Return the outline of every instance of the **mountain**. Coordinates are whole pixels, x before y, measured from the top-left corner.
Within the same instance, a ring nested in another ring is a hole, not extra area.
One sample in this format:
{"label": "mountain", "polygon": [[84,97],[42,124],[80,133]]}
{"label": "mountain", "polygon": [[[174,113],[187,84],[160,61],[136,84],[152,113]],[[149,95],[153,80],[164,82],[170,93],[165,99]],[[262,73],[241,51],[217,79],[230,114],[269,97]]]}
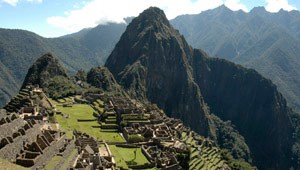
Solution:
{"label": "mountain", "polygon": [[25,88],[28,85],[38,85],[42,88],[47,86],[49,81],[50,80],[54,77],[57,76],[61,76],[67,78],[68,78],[67,74],[63,67],[60,64],[57,58],[52,55],[54,54],[48,53],[41,56],[43,57],[38,58],[29,69],[22,86],[21,88]]}
{"label": "mountain", "polygon": [[185,36],[187,40],[193,47],[203,49],[211,55],[226,59],[242,65],[248,68],[253,68],[267,78],[271,79],[278,87],[279,91],[286,97],[289,104],[294,107],[300,110],[300,70],[298,69],[300,66],[300,18],[300,11],[293,11],[289,12],[282,10],[276,13],[269,13],[262,7],[257,7],[253,9],[248,13],[241,11],[232,11],[223,5],[215,9],[205,11],[199,14],[191,15],[183,15],[178,17],[171,21],[172,25],[180,31]]}
{"label": "mountain", "polygon": [[111,92],[115,93],[124,94],[124,92],[120,86],[116,81],[114,77],[110,71],[105,67],[95,67],[97,68],[93,68],[87,73],[86,78],[87,79],[86,82],[95,87],[101,89],[106,92]]}
{"label": "mountain", "polygon": [[[299,167],[297,163],[293,164],[291,159],[292,155],[292,145],[296,143],[293,137],[294,128],[289,116],[293,113],[288,107],[285,100],[272,82],[253,70],[244,68],[222,59],[210,58],[203,50],[194,49],[187,43],[182,35],[171,26],[164,13],[159,8],[151,7],[142,13],[129,24],[105,64],[114,76],[117,82],[134,98],[151,101],[166,111],[169,116],[179,118],[189,127],[202,135],[215,138],[219,145],[223,144],[220,139],[229,134],[234,138],[232,142],[242,150],[249,148],[253,163],[261,169],[287,169],[292,166]],[[224,124],[228,128],[222,129]],[[232,123],[224,123],[228,120]],[[238,143],[240,140],[243,144]]]}
{"label": "mountain", "polygon": [[86,70],[99,65],[103,65],[107,57],[113,48],[122,33],[126,29],[126,24],[117,24],[109,23],[105,25],[100,25],[94,28],[86,29],[74,34],[56,38],[44,38],[34,33],[22,30],[0,29],[0,98],[0,107],[2,107],[10,98],[16,94],[21,86],[26,74],[27,70],[36,59],[46,53],[49,52],[55,53],[66,68],[68,72],[75,73],[77,70],[82,69]]}

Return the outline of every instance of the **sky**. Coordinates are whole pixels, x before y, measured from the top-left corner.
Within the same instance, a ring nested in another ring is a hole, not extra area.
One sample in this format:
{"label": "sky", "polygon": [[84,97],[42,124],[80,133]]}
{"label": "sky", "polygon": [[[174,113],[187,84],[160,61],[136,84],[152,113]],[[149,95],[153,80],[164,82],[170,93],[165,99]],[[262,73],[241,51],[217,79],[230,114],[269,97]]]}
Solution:
{"label": "sky", "polygon": [[44,37],[56,37],[76,32],[86,28],[94,27],[100,24],[105,24],[109,22],[113,22],[122,23],[126,17],[136,16],[150,6],[155,6],[164,10],[168,19],[172,19],[179,15],[186,14],[197,14],[206,10],[215,8],[224,4],[226,6],[232,10],[242,10],[248,13],[253,7],[264,6],[267,11],[272,12],[277,12],[281,9],[288,11],[300,9],[300,0],[0,0],[0,28],[21,29],[34,32]]}

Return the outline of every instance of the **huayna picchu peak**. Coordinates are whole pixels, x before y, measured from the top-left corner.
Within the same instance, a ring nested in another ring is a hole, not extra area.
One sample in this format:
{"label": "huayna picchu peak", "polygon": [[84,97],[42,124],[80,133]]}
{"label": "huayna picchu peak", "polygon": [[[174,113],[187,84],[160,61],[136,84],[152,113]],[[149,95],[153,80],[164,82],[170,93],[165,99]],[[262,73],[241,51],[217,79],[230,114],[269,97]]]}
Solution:
{"label": "huayna picchu peak", "polygon": [[[156,7],[149,7],[130,22],[109,56],[104,66],[95,66],[89,70],[82,68],[74,76],[65,70],[64,56],[55,57],[53,53],[47,53],[36,60],[28,70],[26,77],[18,94],[10,100],[0,112],[0,170],[2,165],[11,169],[89,169],[93,170],[108,169],[159,169],[174,170],[189,169],[193,170],[278,169],[299,169],[300,151],[300,115],[287,106],[286,101],[271,80],[265,78],[253,69],[248,69],[226,60],[212,57],[202,50],[191,47],[180,33],[169,22],[164,12]],[[220,10],[231,13],[227,6],[220,6]],[[77,38],[88,34],[88,30],[82,30]]]}
{"label": "huayna picchu peak", "polygon": [[189,59],[192,55],[192,49],[185,41],[177,31],[171,27],[162,10],[152,7],[143,12],[140,16],[134,19],[129,25],[109,57],[105,65],[112,73],[120,84],[127,90],[130,95],[139,99],[146,99],[155,103],[164,110],[171,116],[179,118],[192,127],[198,132],[203,135],[208,136],[209,132],[209,126],[207,116],[207,109],[201,95],[200,90],[194,81],[192,75],[192,69],[189,65]]}
{"label": "huayna picchu peak", "polygon": [[236,149],[227,148],[243,159],[250,160],[261,169],[286,169],[292,165],[292,146],[295,141],[292,136],[294,132],[290,118],[291,111],[287,106],[285,100],[272,82],[264,78],[254,70],[242,68],[242,67],[221,59],[211,58],[204,52],[189,46],[182,35],[170,25],[162,11],[153,7],[146,10],[131,22],[104,65],[109,69],[131,97],[148,100],[156,104],[165,111],[168,116],[181,119],[184,124],[204,136],[209,136],[222,146],[230,146],[221,142],[223,137],[231,133],[217,128],[217,122],[209,115],[213,114],[219,117],[221,121],[231,121],[231,125],[237,134],[232,145]]}

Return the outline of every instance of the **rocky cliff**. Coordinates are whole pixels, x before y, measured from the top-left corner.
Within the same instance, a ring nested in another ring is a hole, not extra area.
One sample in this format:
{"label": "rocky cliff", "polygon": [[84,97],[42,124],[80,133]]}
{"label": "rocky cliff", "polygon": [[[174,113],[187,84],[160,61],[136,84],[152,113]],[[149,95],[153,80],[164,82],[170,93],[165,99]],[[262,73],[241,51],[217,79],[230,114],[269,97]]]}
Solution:
{"label": "rocky cliff", "polygon": [[202,135],[208,135],[209,129],[207,116],[208,112],[203,101],[199,87],[194,81],[192,75],[192,69],[188,63],[193,51],[180,34],[171,27],[163,11],[153,7],[146,10],[138,17],[132,21],[109,57],[105,65],[112,73],[120,84],[127,90],[130,95],[140,99],[146,99],[155,103],[166,111],[168,115],[181,119]]}

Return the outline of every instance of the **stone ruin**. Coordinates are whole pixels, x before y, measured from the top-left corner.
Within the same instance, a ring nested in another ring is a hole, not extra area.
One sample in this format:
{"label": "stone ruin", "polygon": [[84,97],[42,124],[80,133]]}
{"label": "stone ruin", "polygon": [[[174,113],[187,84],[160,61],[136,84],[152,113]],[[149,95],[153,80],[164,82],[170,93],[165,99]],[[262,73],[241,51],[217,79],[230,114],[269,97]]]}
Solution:
{"label": "stone ruin", "polygon": [[84,169],[99,170],[110,169],[114,170],[116,166],[114,159],[107,145],[108,144],[103,143],[106,147],[108,151],[108,155],[100,155],[99,150],[99,145],[97,141],[92,137],[84,133],[74,131],[74,134],[76,138],[76,140],[75,144],[78,150],[78,152],[79,156],[77,160],[74,168],[77,169]]}
{"label": "stone ruin", "polygon": [[37,135],[35,141],[31,143],[24,142],[23,144],[23,148],[18,155],[16,160],[16,164],[26,167],[31,167],[33,168],[42,166],[49,161],[50,161],[53,156],[63,153],[66,149],[66,147],[70,144],[71,140],[66,139],[65,135],[66,134],[61,132],[50,130],[44,130],[43,129],[42,134]]}
{"label": "stone ruin", "polygon": [[158,146],[154,145],[155,146],[142,145],[142,152],[148,160],[150,162],[156,165],[157,168],[166,170],[181,169],[182,169],[178,162],[174,153],[166,151],[161,150]]}
{"label": "stone ruin", "polygon": [[[57,131],[47,129],[43,129],[44,122],[32,119],[25,120],[20,117],[17,113],[8,113],[2,109],[0,112],[0,157],[9,161],[25,167],[29,167],[33,169],[40,168],[42,167],[56,155],[63,154],[67,147],[72,147],[72,140],[67,140],[64,133]],[[73,144],[73,148],[75,147]]]}

